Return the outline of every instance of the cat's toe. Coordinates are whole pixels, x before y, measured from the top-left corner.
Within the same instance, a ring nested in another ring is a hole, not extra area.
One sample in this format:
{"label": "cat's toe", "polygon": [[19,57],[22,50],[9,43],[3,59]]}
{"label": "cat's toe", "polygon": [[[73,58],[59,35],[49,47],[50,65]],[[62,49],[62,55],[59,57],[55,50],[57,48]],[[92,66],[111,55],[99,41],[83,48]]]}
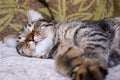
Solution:
{"label": "cat's toe", "polygon": [[76,69],[74,69],[74,70],[71,77],[74,79],[72,80],[104,80],[107,74],[108,74],[108,70],[105,64],[101,63],[97,62],[99,63],[92,61],[93,62],[89,61],[86,61],[88,62],[84,62],[81,66],[76,67]]}

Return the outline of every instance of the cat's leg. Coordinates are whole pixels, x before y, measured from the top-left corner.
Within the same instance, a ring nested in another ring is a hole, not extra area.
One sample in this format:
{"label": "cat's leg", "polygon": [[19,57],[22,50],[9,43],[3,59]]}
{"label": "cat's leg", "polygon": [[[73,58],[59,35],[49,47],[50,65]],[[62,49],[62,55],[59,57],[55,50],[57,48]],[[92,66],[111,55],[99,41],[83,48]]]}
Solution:
{"label": "cat's leg", "polygon": [[56,67],[58,71],[59,72],[64,75],[70,76],[73,80],[104,80],[106,76],[108,73],[108,69],[105,62],[103,62],[100,60],[96,58],[88,58],[84,57],[84,51],[77,47],[69,46],[71,47],[66,46],[62,48],[61,48],[55,57],[55,61]]}

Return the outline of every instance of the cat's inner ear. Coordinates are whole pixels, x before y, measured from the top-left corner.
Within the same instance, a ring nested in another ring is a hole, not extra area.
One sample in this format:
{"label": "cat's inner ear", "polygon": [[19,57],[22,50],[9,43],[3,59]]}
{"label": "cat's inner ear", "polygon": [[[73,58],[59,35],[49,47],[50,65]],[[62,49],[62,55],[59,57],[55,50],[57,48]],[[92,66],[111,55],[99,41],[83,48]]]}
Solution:
{"label": "cat's inner ear", "polygon": [[44,17],[42,16],[43,15],[38,12],[34,10],[28,10],[27,14],[28,20],[29,22],[33,22],[39,20],[40,19],[44,19]]}

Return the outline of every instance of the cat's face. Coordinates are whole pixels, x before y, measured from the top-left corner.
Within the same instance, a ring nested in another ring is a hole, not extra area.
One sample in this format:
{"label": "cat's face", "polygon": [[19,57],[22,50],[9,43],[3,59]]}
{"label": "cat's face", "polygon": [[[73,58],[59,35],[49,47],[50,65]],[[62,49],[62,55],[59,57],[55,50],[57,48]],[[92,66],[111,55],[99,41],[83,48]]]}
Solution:
{"label": "cat's face", "polygon": [[[26,36],[26,41],[31,41],[31,40],[36,42],[40,42],[47,38],[51,38],[52,40],[54,33],[53,35],[53,30],[54,26],[50,23],[46,21],[41,20],[37,20],[39,21],[34,22],[34,27],[32,31]],[[52,26],[51,27],[51,25],[52,25]]]}
{"label": "cat's face", "polygon": [[44,41],[44,39],[48,38],[52,40],[53,40],[55,34],[54,30],[55,32],[54,28],[54,24],[53,24],[50,22],[45,21],[41,20],[37,20],[37,21],[30,23],[27,24],[23,29],[23,30],[18,33],[17,37],[17,41],[18,43],[23,42],[28,42],[32,41],[35,42],[39,42]]}
{"label": "cat's face", "polygon": [[[18,51],[20,54],[24,54],[30,56],[41,56],[41,53],[43,56],[43,53],[45,57],[46,57],[50,56],[46,53],[49,53],[53,47],[54,45],[54,38],[56,37],[55,32],[56,34],[56,29],[54,25],[56,25],[53,22],[45,20],[44,18],[43,20],[43,16],[41,19],[39,13],[35,11],[27,11],[31,13],[28,14],[28,22],[27,26],[24,27],[23,30],[20,31],[17,36],[17,45],[16,47]],[[37,13],[37,16],[34,16],[36,15]],[[34,14],[35,12],[35,15]]]}
{"label": "cat's face", "polygon": [[32,36],[33,40],[37,42],[42,40],[46,37],[48,37],[48,34],[51,35],[49,34],[51,30],[50,31],[50,27],[47,26],[51,25],[50,21],[46,21],[41,15],[41,14],[33,10],[31,10],[27,12],[29,13],[27,14],[28,18],[28,22],[26,26],[24,26],[24,28],[18,33],[17,38],[17,43],[28,41],[29,41],[29,36],[30,38],[31,41],[31,37],[30,36]]}

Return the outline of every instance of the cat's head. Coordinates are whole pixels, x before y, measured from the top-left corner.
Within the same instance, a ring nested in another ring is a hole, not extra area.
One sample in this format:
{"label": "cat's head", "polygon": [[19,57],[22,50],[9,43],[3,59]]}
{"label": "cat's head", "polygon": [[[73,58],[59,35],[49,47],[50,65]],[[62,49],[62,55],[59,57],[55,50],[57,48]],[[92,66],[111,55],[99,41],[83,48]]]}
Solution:
{"label": "cat's head", "polygon": [[[28,21],[27,25],[23,28],[23,30],[18,33],[18,42],[23,42],[27,40],[28,41],[32,39],[30,38],[34,38],[32,40],[36,41],[37,42],[44,40],[45,38],[49,38],[53,39],[55,34],[54,30],[55,26],[54,27],[55,23],[51,21],[46,19],[38,12],[34,10],[29,10],[27,13]],[[30,37],[31,35],[32,37]]]}

